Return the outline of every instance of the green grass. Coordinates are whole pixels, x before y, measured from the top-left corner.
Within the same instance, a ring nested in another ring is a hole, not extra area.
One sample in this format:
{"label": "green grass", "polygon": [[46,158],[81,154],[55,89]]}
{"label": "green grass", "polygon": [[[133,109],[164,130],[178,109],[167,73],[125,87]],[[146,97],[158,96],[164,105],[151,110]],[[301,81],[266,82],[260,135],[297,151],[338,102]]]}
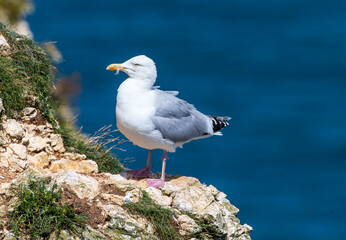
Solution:
{"label": "green grass", "polygon": [[8,225],[10,229],[16,236],[25,235],[30,237],[30,239],[47,238],[52,232],[56,231],[58,236],[61,230],[76,231],[77,226],[83,228],[85,224],[84,221],[86,217],[75,213],[74,206],[61,202],[62,197],[61,192],[56,184],[50,190],[46,187],[49,183],[51,179],[42,179],[32,178],[26,184],[22,184],[15,190],[15,194],[19,199],[17,204],[15,204],[14,209],[8,213],[8,219],[9,217]]}
{"label": "green grass", "polygon": [[43,49],[39,47],[37,43],[26,37],[18,34],[8,29],[4,24],[0,23],[0,33],[5,37],[11,48],[10,50],[0,49],[4,52],[0,56],[0,96],[7,114],[12,117],[14,110],[21,111],[25,106],[33,105],[39,109],[40,109],[44,116],[56,127],[56,124],[54,114],[54,109],[56,109],[58,103],[51,98],[52,93],[53,81],[52,67],[50,63],[50,59],[48,55]]}
{"label": "green grass", "polygon": [[140,199],[137,203],[125,203],[123,206],[128,209],[130,213],[139,215],[145,218],[151,222],[155,228],[155,232],[158,238],[164,240],[175,240],[182,239],[182,237],[179,233],[177,228],[174,223],[173,214],[171,210],[163,208],[163,207],[155,203],[148,195],[145,191],[142,191],[142,195]]}
{"label": "green grass", "polygon": [[68,127],[64,124],[60,124],[59,107],[61,104],[52,98],[54,77],[53,72],[54,68],[51,64],[50,57],[37,43],[26,37],[18,34],[8,29],[4,24],[0,23],[0,33],[5,37],[11,48],[10,50],[0,49],[3,51],[0,55],[0,98],[2,99],[6,114],[11,117],[14,116],[14,111],[19,111],[28,106],[33,106],[40,110],[46,119],[50,122],[57,132],[62,135],[65,147],[70,151],[86,155],[88,159],[94,160],[98,164],[100,172],[120,173],[123,168],[118,159],[106,148],[101,139],[95,142],[90,141],[75,128]]}

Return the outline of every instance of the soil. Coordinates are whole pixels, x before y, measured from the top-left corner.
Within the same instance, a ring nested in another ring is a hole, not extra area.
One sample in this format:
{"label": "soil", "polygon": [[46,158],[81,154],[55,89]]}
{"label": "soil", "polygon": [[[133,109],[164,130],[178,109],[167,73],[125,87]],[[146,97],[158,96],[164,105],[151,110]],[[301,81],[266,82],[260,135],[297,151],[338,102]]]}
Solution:
{"label": "soil", "polygon": [[63,187],[62,198],[62,202],[66,202],[73,205],[75,209],[76,213],[86,216],[87,216],[86,223],[88,225],[95,229],[97,229],[99,224],[103,224],[106,220],[106,215],[105,217],[101,209],[97,207],[97,202],[78,198],[78,196],[71,190],[66,186],[61,186]]}
{"label": "soil", "polygon": [[30,121],[31,124],[38,125],[45,125],[47,123],[46,119],[42,113],[40,112],[42,111],[37,110],[37,114],[35,118]]}
{"label": "soil", "polygon": [[9,170],[9,168],[5,167],[0,167],[0,183],[8,183],[12,181],[12,180],[16,178],[17,174],[16,173]]}

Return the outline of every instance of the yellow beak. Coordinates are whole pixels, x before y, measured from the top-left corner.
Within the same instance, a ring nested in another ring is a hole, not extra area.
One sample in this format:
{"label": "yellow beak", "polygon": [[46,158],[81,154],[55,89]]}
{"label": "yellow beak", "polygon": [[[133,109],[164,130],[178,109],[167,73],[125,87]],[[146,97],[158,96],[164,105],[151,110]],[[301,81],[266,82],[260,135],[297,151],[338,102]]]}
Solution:
{"label": "yellow beak", "polygon": [[105,69],[108,70],[112,71],[119,70],[123,71],[125,69],[122,65],[121,67],[121,64],[111,64]]}

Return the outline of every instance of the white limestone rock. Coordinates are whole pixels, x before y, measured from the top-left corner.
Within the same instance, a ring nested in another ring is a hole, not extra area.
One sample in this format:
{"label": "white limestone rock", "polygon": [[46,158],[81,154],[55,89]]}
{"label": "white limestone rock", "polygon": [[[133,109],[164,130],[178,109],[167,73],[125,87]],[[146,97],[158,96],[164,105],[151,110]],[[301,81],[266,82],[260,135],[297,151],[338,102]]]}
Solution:
{"label": "white limestone rock", "polygon": [[75,153],[66,152],[65,154],[64,152],[64,158],[66,159],[75,161],[76,160],[84,160],[86,159],[86,155],[85,154],[81,154]]}
{"label": "white limestone rock", "polygon": [[28,158],[28,163],[30,167],[41,168],[39,169],[47,168],[49,166],[50,162],[49,158],[47,153],[43,151],[44,152],[41,152],[32,156],[30,155],[28,155],[27,160]]}
{"label": "white limestone rock", "polygon": [[22,124],[13,119],[9,119],[5,124],[6,125],[5,130],[6,132],[9,136],[14,138],[21,139],[25,136],[25,132]]}
{"label": "white limestone rock", "polygon": [[85,176],[72,171],[63,171],[53,175],[56,180],[59,184],[66,184],[70,189],[76,193],[79,198],[83,199],[87,199],[91,200],[95,198],[99,193],[99,185],[96,179],[93,178],[89,176]]}
{"label": "white limestone rock", "polygon": [[47,178],[47,174],[41,170],[39,169],[34,168],[30,168],[26,170],[19,175],[18,175],[16,179],[14,179],[11,183],[11,187],[9,188],[13,189],[17,188],[20,184],[24,184],[28,182],[31,179],[43,178]]}
{"label": "white limestone rock", "polygon": [[1,131],[0,129],[0,146],[3,146],[9,143],[10,141],[10,140],[5,131]]}
{"label": "white limestone rock", "polygon": [[197,233],[201,231],[201,227],[191,218],[187,215],[183,215],[185,214],[178,216],[179,227],[180,225],[180,229],[179,231],[182,236],[183,234],[183,236]]}
{"label": "white limestone rock", "polygon": [[98,167],[97,163],[91,160],[75,161],[68,160],[66,159],[61,159],[63,160],[53,161],[51,164],[49,169],[53,172],[58,172],[64,170],[70,170],[78,173],[82,173],[86,174],[91,173],[97,173],[98,171]]}
{"label": "white limestone rock", "polygon": [[34,152],[38,152],[44,150],[47,144],[47,140],[39,136],[35,136],[29,139],[29,144],[27,148],[29,151]]}
{"label": "white limestone rock", "polygon": [[6,156],[7,152],[3,153],[0,153],[0,167],[3,167],[8,168],[9,166],[8,158]]}
{"label": "white limestone rock", "polygon": [[172,198],[164,195],[163,196],[162,191],[156,188],[150,187],[144,190],[148,193],[149,197],[150,197],[158,204],[164,206],[170,206],[172,202]]}
{"label": "white limestone rock", "polygon": [[10,46],[7,41],[1,33],[0,35],[0,46],[4,48],[9,49],[10,47]]}
{"label": "white limestone rock", "polygon": [[10,144],[9,147],[13,152],[16,156],[17,155],[20,159],[25,160],[27,159],[27,150],[25,146],[21,144],[17,144],[13,143],[14,144]]}
{"label": "white limestone rock", "polygon": [[59,152],[65,152],[65,147],[64,149],[63,141],[60,134],[50,134],[49,139],[50,144],[52,147],[54,151]]}
{"label": "white limestone rock", "polygon": [[24,108],[22,112],[23,116],[22,119],[26,121],[29,121],[34,119],[37,115],[37,110],[35,108],[31,107],[28,107]]}
{"label": "white limestone rock", "polygon": [[10,188],[11,184],[12,183],[1,183],[0,186],[0,195],[8,195],[8,192]]}
{"label": "white limestone rock", "polygon": [[212,194],[199,186],[189,186],[177,192],[176,191],[173,201],[172,205],[177,208],[186,211],[191,211],[199,212],[203,210],[214,201],[214,198]]}
{"label": "white limestone rock", "polygon": [[210,222],[210,224],[216,227],[222,232],[222,233],[227,234],[227,225],[226,221],[223,216],[225,214],[224,212],[216,202],[214,202],[208,206],[200,213],[204,218]]}
{"label": "white limestone rock", "polygon": [[108,179],[105,180],[104,184],[112,185],[116,188],[122,191],[129,191],[135,189],[135,187],[134,183],[130,180],[125,179],[124,177],[119,174],[115,174],[117,175],[110,175]]}

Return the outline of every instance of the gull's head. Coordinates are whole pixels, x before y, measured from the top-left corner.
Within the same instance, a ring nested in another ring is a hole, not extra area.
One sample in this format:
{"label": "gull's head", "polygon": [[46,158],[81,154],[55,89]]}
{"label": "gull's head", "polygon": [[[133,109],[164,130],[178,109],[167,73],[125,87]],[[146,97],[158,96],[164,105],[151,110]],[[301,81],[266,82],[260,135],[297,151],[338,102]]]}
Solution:
{"label": "gull's head", "polygon": [[130,78],[148,80],[155,81],[157,76],[156,67],[154,61],[144,55],[140,55],[135,57],[134,57],[121,64],[111,64],[105,69],[107,70],[116,71],[120,71],[118,70],[125,72]]}

